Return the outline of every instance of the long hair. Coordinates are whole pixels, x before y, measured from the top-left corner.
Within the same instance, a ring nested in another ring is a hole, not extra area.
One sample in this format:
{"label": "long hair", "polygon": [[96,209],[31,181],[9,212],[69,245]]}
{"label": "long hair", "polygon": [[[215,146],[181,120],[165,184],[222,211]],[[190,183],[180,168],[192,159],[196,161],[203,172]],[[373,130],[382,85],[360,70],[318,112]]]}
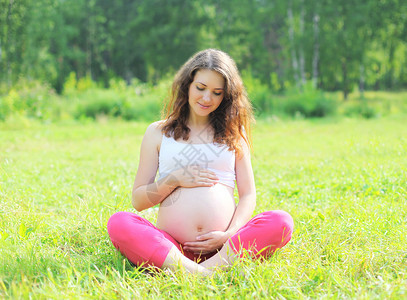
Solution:
{"label": "long hair", "polygon": [[218,108],[209,115],[210,124],[214,131],[214,142],[227,145],[230,151],[236,151],[236,155],[240,155],[242,151],[240,141],[242,137],[245,141],[251,150],[252,146],[251,125],[254,121],[252,105],[249,100],[238,70],[235,63],[231,57],[222,51],[215,49],[207,49],[197,53],[193,56],[180,68],[175,77],[172,87],[170,99],[163,111],[164,123],[161,131],[168,137],[172,135],[175,140],[181,138],[188,141],[190,130],[187,125],[189,114],[189,105],[188,100],[189,88],[198,70],[207,69],[215,71],[222,75],[225,80],[224,95],[223,99]]}

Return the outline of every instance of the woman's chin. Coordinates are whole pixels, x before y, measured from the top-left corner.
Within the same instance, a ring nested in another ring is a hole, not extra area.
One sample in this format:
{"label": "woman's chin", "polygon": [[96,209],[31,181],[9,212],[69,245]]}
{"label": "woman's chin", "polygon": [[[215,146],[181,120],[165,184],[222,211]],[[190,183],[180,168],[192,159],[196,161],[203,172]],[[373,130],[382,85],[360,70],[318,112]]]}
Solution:
{"label": "woman's chin", "polygon": [[195,115],[199,117],[205,117],[210,116],[208,115],[212,112],[210,111],[196,111],[198,110],[194,111]]}

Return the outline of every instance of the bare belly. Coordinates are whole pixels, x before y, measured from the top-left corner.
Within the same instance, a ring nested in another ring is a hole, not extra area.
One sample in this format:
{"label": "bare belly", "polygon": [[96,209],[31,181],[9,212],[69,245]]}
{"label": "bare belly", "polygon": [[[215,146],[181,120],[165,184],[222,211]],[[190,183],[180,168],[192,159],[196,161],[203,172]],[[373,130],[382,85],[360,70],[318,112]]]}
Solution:
{"label": "bare belly", "polygon": [[211,187],[178,188],[161,203],[157,219],[157,227],[165,231],[182,244],[187,241],[195,241],[197,236],[212,231],[225,231],[228,227],[234,213],[236,206],[233,196],[233,188],[219,183]]}

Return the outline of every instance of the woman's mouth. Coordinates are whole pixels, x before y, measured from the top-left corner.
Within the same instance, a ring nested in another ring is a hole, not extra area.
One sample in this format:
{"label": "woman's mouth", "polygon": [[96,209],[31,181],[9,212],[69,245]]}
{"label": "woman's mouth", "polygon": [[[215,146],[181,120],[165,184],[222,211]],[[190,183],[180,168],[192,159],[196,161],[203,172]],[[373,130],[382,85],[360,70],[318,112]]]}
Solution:
{"label": "woman's mouth", "polygon": [[199,103],[197,104],[203,109],[207,109],[211,106],[206,106]]}

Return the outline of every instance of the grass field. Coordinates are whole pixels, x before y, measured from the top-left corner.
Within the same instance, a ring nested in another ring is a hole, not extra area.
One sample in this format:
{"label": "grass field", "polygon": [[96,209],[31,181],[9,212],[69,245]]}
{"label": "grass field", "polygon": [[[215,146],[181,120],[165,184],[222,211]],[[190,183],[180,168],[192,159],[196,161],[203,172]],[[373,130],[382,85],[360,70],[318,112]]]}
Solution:
{"label": "grass field", "polygon": [[[407,118],[402,116],[366,120],[356,119],[304,120],[291,121],[265,120],[258,122],[254,129],[254,150],[252,158],[257,188],[257,202],[256,213],[273,209],[284,209],[294,217],[295,227],[292,242],[267,262],[242,261],[234,265],[229,271],[216,273],[212,278],[201,278],[179,272],[174,276],[166,274],[148,275],[134,268],[115,251],[108,238],[106,224],[110,215],[119,210],[131,210],[130,193],[138,163],[140,142],[147,124],[114,121],[85,123],[33,124],[24,128],[0,128],[0,298],[139,298],[248,298],[327,298],[394,299],[407,298],[407,175]],[[140,214],[154,222],[156,210],[150,209]]]}

